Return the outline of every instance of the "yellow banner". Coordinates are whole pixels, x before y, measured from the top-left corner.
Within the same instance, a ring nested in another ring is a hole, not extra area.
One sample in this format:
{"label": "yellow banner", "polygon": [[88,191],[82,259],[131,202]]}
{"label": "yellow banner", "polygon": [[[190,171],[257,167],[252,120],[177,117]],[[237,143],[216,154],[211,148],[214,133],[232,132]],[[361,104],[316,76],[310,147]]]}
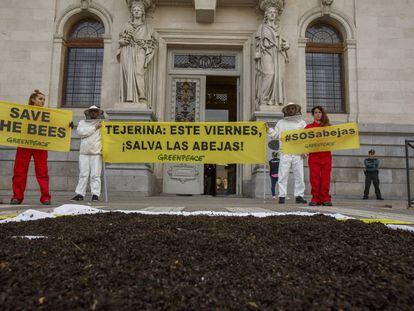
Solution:
{"label": "yellow banner", "polygon": [[112,163],[200,163],[220,164],[241,163],[265,163],[266,159],[265,155],[266,131],[265,123],[260,122],[159,122],[104,122],[102,128],[103,157],[105,162]]}
{"label": "yellow banner", "polygon": [[283,131],[281,138],[282,152],[289,154],[303,154],[315,152],[349,149],[358,149],[360,146],[358,130],[358,127],[356,123],[348,123],[325,127],[317,127],[303,130]]}
{"label": "yellow banner", "polygon": [[37,149],[70,152],[71,129],[69,125],[72,120],[72,111],[54,109],[18,104],[4,102],[0,102],[0,145]]}

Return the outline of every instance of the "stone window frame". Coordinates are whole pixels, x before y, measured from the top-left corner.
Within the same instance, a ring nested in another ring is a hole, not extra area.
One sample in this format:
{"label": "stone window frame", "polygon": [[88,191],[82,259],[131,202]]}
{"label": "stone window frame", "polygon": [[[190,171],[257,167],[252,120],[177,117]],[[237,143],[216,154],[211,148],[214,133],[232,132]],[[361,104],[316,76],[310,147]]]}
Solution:
{"label": "stone window frame", "polygon": [[[110,67],[112,36],[112,26],[113,18],[110,12],[102,6],[92,1],[86,8],[81,5],[72,5],[63,10],[59,17],[56,19],[52,53],[52,67],[51,74],[49,106],[53,108],[62,107],[64,81],[65,51],[65,38],[71,28],[78,22],[83,19],[92,19],[99,20],[104,26],[105,32],[102,36],[103,40],[104,56],[103,63],[101,93],[101,107],[105,107],[105,97],[103,91],[111,84],[109,71]],[[85,108],[69,108],[67,109],[75,110],[79,109],[83,111]]]}
{"label": "stone window frame", "polygon": [[300,101],[305,107],[307,102],[306,85],[306,47],[308,40],[306,37],[306,30],[312,25],[320,22],[330,24],[334,26],[339,31],[342,36],[344,44],[343,59],[343,67],[345,107],[345,113],[336,113],[338,121],[352,122],[357,120],[359,113],[357,87],[357,47],[355,35],[356,33],[355,25],[351,18],[344,13],[333,7],[328,13],[320,9],[322,8],[318,6],[304,13],[298,22],[298,52],[299,74],[299,90]]}

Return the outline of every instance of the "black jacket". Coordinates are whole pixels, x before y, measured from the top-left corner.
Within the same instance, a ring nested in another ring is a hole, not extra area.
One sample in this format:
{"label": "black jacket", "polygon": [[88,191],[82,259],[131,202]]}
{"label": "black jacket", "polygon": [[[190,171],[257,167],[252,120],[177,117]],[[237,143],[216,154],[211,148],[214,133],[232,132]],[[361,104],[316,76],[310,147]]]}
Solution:
{"label": "black jacket", "polygon": [[269,162],[270,171],[269,172],[270,176],[272,174],[278,174],[279,166],[280,161],[279,158],[272,158]]}

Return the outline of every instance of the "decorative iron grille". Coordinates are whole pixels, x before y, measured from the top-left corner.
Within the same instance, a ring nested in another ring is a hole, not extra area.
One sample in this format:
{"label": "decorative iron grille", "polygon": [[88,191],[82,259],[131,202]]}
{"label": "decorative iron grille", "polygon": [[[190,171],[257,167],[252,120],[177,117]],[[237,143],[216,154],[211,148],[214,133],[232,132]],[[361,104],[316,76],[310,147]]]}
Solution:
{"label": "decorative iron grille", "polygon": [[186,54],[188,55],[180,54],[175,54],[174,57],[174,68],[179,69],[207,69],[230,70],[236,70],[236,56],[232,55],[204,55]]}
{"label": "decorative iron grille", "polygon": [[180,82],[176,82],[176,93],[175,116],[175,121],[180,122],[194,122],[196,118],[195,115],[196,114],[197,84],[196,82]]}

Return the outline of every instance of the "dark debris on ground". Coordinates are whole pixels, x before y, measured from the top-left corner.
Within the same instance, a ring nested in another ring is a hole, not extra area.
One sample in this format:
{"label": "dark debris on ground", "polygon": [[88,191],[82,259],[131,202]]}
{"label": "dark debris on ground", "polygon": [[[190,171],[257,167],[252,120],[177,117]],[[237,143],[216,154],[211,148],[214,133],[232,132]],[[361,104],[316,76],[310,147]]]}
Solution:
{"label": "dark debris on ground", "polygon": [[[0,225],[0,310],[29,310],[33,309],[66,310],[82,309],[89,310],[290,310],[354,310],[358,309],[371,310],[412,310],[414,303],[414,234],[390,229],[381,224],[365,224],[356,220],[340,221],[324,216],[305,217],[287,216],[260,218],[249,217],[167,216],[151,216],[132,214],[107,213]],[[17,237],[26,235],[43,236],[48,238],[33,240]]]}

